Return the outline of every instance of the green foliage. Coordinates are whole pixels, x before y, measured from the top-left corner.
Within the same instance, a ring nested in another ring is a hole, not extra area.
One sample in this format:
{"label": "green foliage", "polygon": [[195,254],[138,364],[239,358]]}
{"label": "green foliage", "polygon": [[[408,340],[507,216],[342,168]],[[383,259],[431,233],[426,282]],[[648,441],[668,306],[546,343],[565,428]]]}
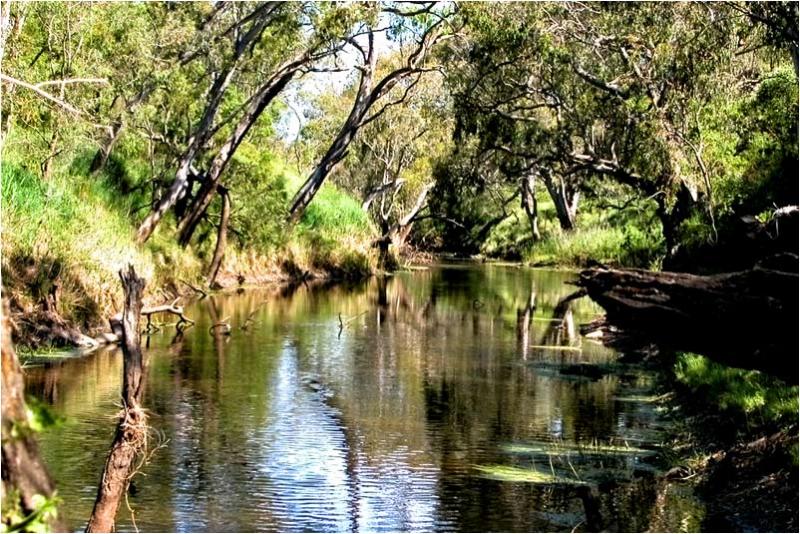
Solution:
{"label": "green foliage", "polygon": [[491,231],[479,250],[487,256],[514,259],[521,258],[532,265],[584,266],[594,261],[611,265],[646,268],[659,268],[663,253],[662,239],[658,225],[654,222],[651,209],[628,209],[616,212],[609,212],[597,207],[596,203],[587,201],[582,212],[578,214],[577,228],[571,231],[562,230],[555,219],[553,202],[540,193],[538,202],[539,208],[541,240],[532,241],[526,216],[521,208],[514,209],[509,217]]}
{"label": "green foliage", "polygon": [[290,172],[271,151],[257,148],[249,143],[244,143],[237,151],[230,165],[227,182],[231,190],[232,202],[232,226],[238,230],[236,234],[240,246],[245,249],[250,248],[265,254],[273,252],[286,241],[287,230],[285,224],[289,195],[287,184]]}
{"label": "green foliage", "polygon": [[29,532],[44,533],[52,531],[50,524],[58,517],[58,509],[61,499],[55,494],[49,498],[38,494],[33,496],[35,510],[28,515],[24,517],[21,506],[21,499],[17,489],[4,496],[2,519],[0,526],[0,532]]}
{"label": "green foliage", "polygon": [[[710,9],[696,4],[624,4],[589,10],[572,4],[522,3],[500,8],[484,3],[464,7],[468,45],[454,45],[447,80],[455,97],[456,139],[459,143],[440,176],[440,209],[462,226],[443,226],[445,243],[458,233],[471,233],[499,212],[497,203],[487,202],[484,192],[499,185],[508,193],[528,171],[545,167],[566,189],[581,190],[586,198],[605,198],[610,206],[638,198],[640,203],[661,204],[657,213],[664,239],[652,234],[651,209],[642,210],[638,221],[608,217],[578,221],[577,237],[561,238],[554,232],[544,236],[544,251],[551,261],[566,257],[582,262],[588,254],[599,254],[598,259],[645,265],[656,262],[658,256],[713,243],[744,215],[797,202],[797,80],[788,64],[774,71],[775,51],[763,50],[763,28],[730,6],[718,4]],[[492,234],[483,249],[509,256],[527,247],[519,227],[505,221]],[[775,37],[773,29],[785,26],[787,5],[766,8],[764,17],[778,25],[768,26],[766,43],[788,49],[791,45]],[[657,242],[669,250],[653,251]],[[540,223],[549,217],[540,209]]]}
{"label": "green foliage", "polygon": [[2,163],[3,241],[3,276],[7,287],[28,295],[35,303],[47,293],[47,286],[55,278],[60,278],[62,285],[60,312],[84,325],[93,322],[101,313],[112,309],[119,285],[116,272],[128,262],[134,262],[141,273],[157,285],[178,276],[194,279],[199,274],[200,264],[194,259],[182,253],[176,243],[158,236],[142,250],[134,244],[130,215],[135,197],[120,195],[113,179],[107,175],[92,177],[87,176],[81,164],[74,161],[59,164],[48,182],[32,172],[22,153],[7,149]]}
{"label": "green foliage", "polygon": [[33,432],[41,432],[49,428],[57,427],[65,422],[65,418],[57,413],[50,407],[44,403],[30,396],[26,401],[28,413],[28,425]]}
{"label": "green foliage", "polygon": [[780,381],[764,375],[756,371],[749,371],[728,367],[714,362],[703,356],[690,353],[683,353],[678,356],[675,366],[675,373],[678,381],[691,389],[699,402],[712,402],[722,411],[745,422],[751,426],[788,424],[797,420],[798,406],[798,390],[797,386],[789,387]]}
{"label": "green foliage", "polygon": [[610,265],[630,267],[653,268],[658,267],[662,250],[658,233],[634,227],[618,227],[604,224],[581,227],[572,232],[556,231],[546,236],[532,247],[526,258],[528,262],[535,264],[569,266],[584,266],[594,261]]}

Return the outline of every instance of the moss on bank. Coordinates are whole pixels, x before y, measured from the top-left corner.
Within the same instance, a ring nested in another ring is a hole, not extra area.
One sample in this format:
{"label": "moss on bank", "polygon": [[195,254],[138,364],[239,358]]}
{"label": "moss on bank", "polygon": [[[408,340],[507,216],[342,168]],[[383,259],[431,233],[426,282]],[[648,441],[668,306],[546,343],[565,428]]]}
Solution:
{"label": "moss on bank", "polygon": [[674,393],[670,402],[676,424],[676,435],[671,444],[671,463],[676,466],[670,473],[692,484],[705,503],[706,513],[702,528],[707,531],[797,531],[798,461],[798,388],[757,372],[726,367],[697,354],[678,353],[667,387]]}

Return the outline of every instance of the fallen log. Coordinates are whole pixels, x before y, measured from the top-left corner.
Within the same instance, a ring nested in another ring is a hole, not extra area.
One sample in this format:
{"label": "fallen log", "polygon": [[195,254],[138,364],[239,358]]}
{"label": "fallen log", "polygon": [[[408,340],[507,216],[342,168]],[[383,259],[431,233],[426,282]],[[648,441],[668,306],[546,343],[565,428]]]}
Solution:
{"label": "fallen log", "polygon": [[608,322],[659,346],[677,350],[696,352],[728,366],[757,370],[779,378],[790,384],[798,384],[798,273],[757,266],[747,271],[707,276],[668,272],[654,272],[632,269],[591,268],[581,272],[577,284],[586,289],[589,296],[606,310]]}
{"label": "fallen log", "polygon": [[[167,304],[141,309],[140,315],[147,317],[147,323],[145,331],[150,334],[153,330],[152,323],[152,315],[166,313],[178,316],[179,320],[176,326],[178,330],[182,330],[181,325],[186,324],[192,325],[196,323],[191,319],[185,316],[183,306],[176,306],[178,298],[170,304]],[[109,319],[109,323],[112,331],[101,334],[92,341],[98,345],[115,344],[120,342],[122,338],[122,314],[118,313]]]}

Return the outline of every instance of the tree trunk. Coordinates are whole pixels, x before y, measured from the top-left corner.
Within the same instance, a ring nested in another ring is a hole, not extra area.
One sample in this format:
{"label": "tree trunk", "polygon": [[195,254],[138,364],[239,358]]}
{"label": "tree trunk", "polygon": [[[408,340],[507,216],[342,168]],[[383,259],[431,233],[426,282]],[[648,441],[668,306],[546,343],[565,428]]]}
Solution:
{"label": "tree trunk", "polygon": [[213,259],[210,266],[208,283],[210,287],[215,283],[224,255],[227,238],[227,230],[230,213],[230,197],[228,189],[220,185],[218,189],[222,202],[222,208],[218,230],[217,240]]}
{"label": "tree trunk", "polygon": [[375,66],[373,61],[363,72],[355,102],[347,119],[325,154],[293,198],[290,210],[290,222],[294,223],[298,222],[329,174],[337,163],[346,156],[347,149],[358,131],[360,124],[372,103],[370,91],[372,84],[372,78]]}
{"label": "tree trunk", "polygon": [[2,322],[2,345],[0,349],[2,364],[2,482],[0,488],[0,500],[5,511],[18,508],[26,518],[21,525],[4,525],[6,531],[27,531],[26,525],[34,521],[42,521],[54,531],[66,531],[66,527],[58,517],[41,517],[37,515],[41,506],[37,501],[38,495],[50,499],[54,496],[55,486],[40,455],[37,442],[29,425],[28,409],[24,399],[24,385],[21,368],[12,344],[8,303],[4,299]]}
{"label": "tree trunk", "polygon": [[57,126],[56,126],[52,134],[50,143],[48,147],[48,155],[42,165],[42,175],[44,180],[48,181],[52,175],[53,161],[58,154],[57,147],[59,138]]}
{"label": "tree trunk", "polygon": [[395,248],[399,251],[403,248],[412,229],[416,216],[422,211],[426,204],[427,196],[434,184],[430,183],[423,186],[414,204],[411,209],[404,217],[394,224],[387,234]]}
{"label": "tree trunk", "polygon": [[380,222],[381,236],[377,241],[377,245],[379,250],[378,267],[381,270],[385,270],[388,264],[389,256],[389,249],[391,242],[391,229],[387,219],[382,218]]}
{"label": "tree trunk", "polygon": [[167,192],[161,198],[142,223],[137,232],[137,243],[145,243],[166,212],[187,192],[190,169],[205,144],[215,133],[213,123],[228,87],[245,53],[260,37],[264,29],[276,14],[276,9],[280,4],[273,2],[267,2],[256,7],[251,17],[245,17],[253,23],[246,32],[239,33],[235,43],[233,56],[223,70],[216,77],[210,89],[207,103],[203,115],[190,140],[189,145],[179,161],[175,179]]}
{"label": "tree trunk", "polygon": [[397,192],[406,181],[402,179],[395,179],[395,180],[388,182],[382,184],[369,191],[362,203],[362,211],[368,212],[371,205],[378,198],[393,190]]}
{"label": "tree trunk", "polygon": [[110,134],[105,144],[98,149],[90,165],[89,171],[94,175],[104,169],[107,163],[114,146],[121,135],[123,127],[123,123],[120,119],[112,125]]}
{"label": "tree trunk", "polygon": [[135,467],[134,461],[146,446],[147,419],[141,404],[143,389],[144,364],[141,348],[141,335],[139,325],[145,281],[137,276],[133,266],[129,264],[127,272],[119,271],[124,293],[124,309],[121,322],[122,332],[122,348],[124,360],[122,395],[123,408],[108,458],[102,474],[94,507],[85,532],[110,532],[114,530],[115,517],[121,501],[127,489]]}
{"label": "tree trunk", "polygon": [[235,127],[233,132],[219,149],[211,163],[208,172],[190,208],[187,216],[183,218],[178,227],[180,244],[184,246],[188,245],[196,229],[212,200],[223,173],[243,139],[261,115],[264,110],[286,86],[301,67],[309,61],[310,55],[306,53],[299,57],[284,63],[272,77],[260,87]]}
{"label": "tree trunk", "polygon": [[535,174],[532,171],[521,179],[521,188],[522,206],[526,213],[530,225],[532,238],[535,241],[539,241],[541,237],[538,226],[538,210],[537,201],[535,195]]}
{"label": "tree trunk", "polygon": [[568,184],[562,177],[554,178],[549,170],[543,170],[542,175],[546,186],[555,206],[556,212],[560,225],[563,230],[570,230],[574,229],[577,212],[580,193]]}
{"label": "tree trunk", "polygon": [[191,166],[203,146],[211,134],[213,121],[235,71],[234,64],[217,76],[210,90],[209,99],[200,122],[194,132],[188,147],[180,159],[174,180],[169,189],[159,200],[137,230],[137,243],[141,244],[147,241],[164,215],[187,191]]}
{"label": "tree trunk", "polygon": [[673,207],[670,209],[667,205],[666,199],[664,195],[660,195],[656,198],[657,206],[657,215],[662,225],[662,234],[665,240],[666,254],[667,258],[673,258],[678,251],[679,244],[679,230],[680,226],[691,214],[697,200],[695,195],[684,182],[681,182]]}
{"label": "tree trunk", "polygon": [[758,266],[746,271],[708,276],[639,270],[590,269],[581,272],[578,284],[586,289],[590,297],[606,310],[607,320],[646,340],[676,350],[697,352],[725,365],[758,370],[782,379],[790,384],[798,384],[798,302],[796,297],[798,290],[797,255],[792,255],[793,271],[777,270]]}
{"label": "tree trunk", "polygon": [[362,73],[358,91],[350,114],[326,153],[314,170],[294,196],[291,204],[289,220],[292,224],[298,222],[331,171],[337,163],[346,156],[348,147],[360,128],[381,114],[382,109],[369,117],[365,117],[369,109],[401,80],[419,71],[416,66],[424,60],[438,36],[439,27],[446,19],[442,19],[428,28],[414,51],[408,55],[404,66],[392,71],[373,86],[373,77],[375,73],[377,56],[374,45],[374,36],[372,32],[368,32],[368,42],[366,51],[362,50],[364,57],[364,64],[360,69]]}

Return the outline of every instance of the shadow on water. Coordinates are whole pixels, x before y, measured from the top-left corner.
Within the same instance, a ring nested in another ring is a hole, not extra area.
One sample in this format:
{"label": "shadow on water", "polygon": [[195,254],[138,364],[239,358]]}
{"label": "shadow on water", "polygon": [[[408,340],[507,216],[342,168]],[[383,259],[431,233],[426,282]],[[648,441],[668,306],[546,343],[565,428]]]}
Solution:
{"label": "shadow on water", "polygon": [[[136,494],[129,496],[140,530],[267,531],[459,530],[463,531],[682,530],[696,525],[703,512],[682,488],[656,482],[654,461],[664,426],[648,397],[652,392],[652,376],[646,371],[614,364],[617,354],[580,336],[575,327],[600,312],[588,299],[570,299],[569,273],[485,266],[444,266],[346,285],[304,285],[208,297],[186,310],[197,324],[180,335],[166,329],[150,338],[148,380],[144,403],[151,413],[151,423],[168,439],[136,482]],[[67,417],[67,422],[42,434],[42,449],[57,479],[69,521],[77,527],[88,518],[113,425],[122,367],[121,357],[111,349],[80,359],[40,362],[27,370],[28,390]],[[128,511],[120,510],[118,530],[132,530]],[[230,334],[210,327],[222,321],[231,324]]]}

